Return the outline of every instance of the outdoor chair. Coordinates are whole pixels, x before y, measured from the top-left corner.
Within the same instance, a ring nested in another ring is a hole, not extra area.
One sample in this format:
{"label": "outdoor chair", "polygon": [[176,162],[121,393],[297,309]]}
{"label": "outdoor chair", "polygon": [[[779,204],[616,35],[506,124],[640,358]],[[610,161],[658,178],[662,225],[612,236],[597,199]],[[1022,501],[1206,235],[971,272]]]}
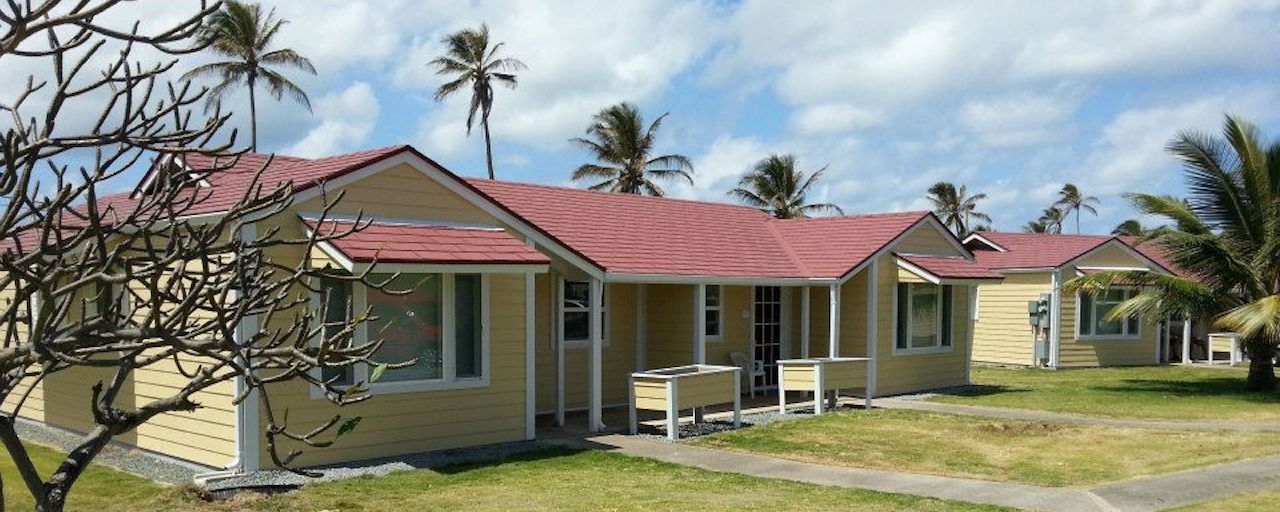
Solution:
{"label": "outdoor chair", "polygon": [[762,361],[755,361],[750,359],[744,354],[740,352],[733,352],[729,355],[733,365],[743,368],[742,374],[747,380],[747,385],[751,398],[756,398],[755,384],[756,376],[765,376],[765,369]]}

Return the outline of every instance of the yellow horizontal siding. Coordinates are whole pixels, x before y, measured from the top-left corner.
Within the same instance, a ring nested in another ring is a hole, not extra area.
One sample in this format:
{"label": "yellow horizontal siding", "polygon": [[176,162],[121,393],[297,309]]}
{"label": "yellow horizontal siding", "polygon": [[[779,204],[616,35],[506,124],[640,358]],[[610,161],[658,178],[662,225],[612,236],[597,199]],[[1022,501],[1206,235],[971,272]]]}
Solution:
{"label": "yellow horizontal siding", "polygon": [[989,363],[1016,365],[1032,365],[1034,355],[1033,330],[1028,322],[1027,301],[1038,300],[1042,293],[1049,293],[1052,289],[1049,273],[1011,273],[1001,283],[978,286],[978,319],[974,324],[973,361]]}

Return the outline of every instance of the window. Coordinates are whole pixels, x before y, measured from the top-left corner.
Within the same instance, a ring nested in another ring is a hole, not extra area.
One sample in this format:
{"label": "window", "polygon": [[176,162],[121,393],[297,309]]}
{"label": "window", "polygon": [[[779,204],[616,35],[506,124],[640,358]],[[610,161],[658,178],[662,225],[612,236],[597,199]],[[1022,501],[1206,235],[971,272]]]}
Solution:
{"label": "window", "polygon": [[[327,340],[336,335],[352,320],[352,303],[351,282],[334,278],[322,278],[320,282],[320,303],[324,309],[318,313],[323,315],[321,329],[321,340]],[[354,368],[349,366],[342,368],[321,368],[321,380],[336,385],[350,385],[354,383]],[[349,346],[351,341],[349,337],[344,343],[340,343],[339,346]]]}
{"label": "window", "polygon": [[718,340],[722,338],[723,315],[722,296],[722,288],[718,285],[705,285],[705,303],[704,334],[706,338]]}
{"label": "window", "polygon": [[[406,274],[397,275],[382,291],[360,286],[356,290],[350,283],[335,279],[322,281],[321,289],[325,296],[317,299],[330,301],[324,320],[326,328],[339,329],[351,320],[353,312],[368,309],[373,319],[358,327],[351,343],[358,344],[380,338],[383,344],[369,359],[375,363],[399,363],[414,361],[411,365],[400,368],[387,368],[370,388],[374,394],[463,388],[487,385],[486,280],[481,274]],[[338,377],[337,384],[368,382],[370,371],[369,365],[354,365],[342,370],[324,370],[319,376],[324,379]],[[370,280],[377,282],[388,279],[389,275],[373,275]]]}
{"label": "window", "polygon": [[[563,287],[563,307],[562,318],[563,338],[566,343],[566,347],[585,347],[590,341],[590,283],[583,281],[571,281],[565,280]],[[602,342],[607,340],[607,291],[600,303],[602,319],[601,323],[603,332],[601,334]]]}
{"label": "window", "polygon": [[1102,294],[1095,296],[1083,292],[1079,293],[1078,322],[1078,337],[1087,338],[1124,338],[1140,336],[1140,321],[1135,315],[1121,321],[1115,321],[1106,319],[1110,312],[1121,303],[1138,295],[1139,291],[1135,288],[1110,288]]}
{"label": "window", "polygon": [[898,283],[896,293],[895,351],[909,352],[916,351],[924,352],[945,350],[950,348],[952,344],[953,287],[949,285],[938,285],[927,283]]}

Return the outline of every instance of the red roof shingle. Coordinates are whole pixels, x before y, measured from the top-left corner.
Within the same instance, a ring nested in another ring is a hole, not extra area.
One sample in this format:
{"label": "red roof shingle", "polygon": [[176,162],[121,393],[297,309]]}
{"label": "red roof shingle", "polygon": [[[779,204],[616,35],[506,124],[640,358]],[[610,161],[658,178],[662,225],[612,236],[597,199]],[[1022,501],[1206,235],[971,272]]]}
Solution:
{"label": "red roof shingle", "polygon": [[[501,229],[441,226],[377,222],[368,225],[365,229],[327,242],[352,261],[364,263],[375,261],[383,263],[469,264],[548,264],[550,259]],[[314,220],[304,220],[305,225],[321,234],[342,232],[351,228],[354,223],[347,220],[337,221],[327,220],[322,224]]]}
{"label": "red roof shingle", "polygon": [[901,254],[897,257],[935,276],[946,279],[981,280],[1002,280],[1003,276],[980,263],[959,257],[913,255]]}
{"label": "red roof shingle", "polygon": [[1113,236],[1029,233],[982,232],[978,235],[997,244],[1008,251],[1004,252],[974,246],[974,256],[979,263],[991,269],[1038,268],[1056,268],[1105,243],[1117,238]]}

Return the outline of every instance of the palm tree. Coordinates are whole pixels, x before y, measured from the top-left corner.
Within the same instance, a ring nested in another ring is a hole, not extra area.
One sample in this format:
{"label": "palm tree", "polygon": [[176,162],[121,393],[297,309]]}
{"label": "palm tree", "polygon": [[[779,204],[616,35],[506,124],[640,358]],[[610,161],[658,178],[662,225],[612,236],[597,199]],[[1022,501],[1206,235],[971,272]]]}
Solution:
{"label": "palm tree", "polygon": [[1128,219],[1117,225],[1111,232],[1112,235],[1134,237],[1145,237],[1148,230],[1143,226],[1139,220],[1135,219]]}
{"label": "palm tree", "polygon": [[1174,225],[1154,240],[1180,272],[1176,275],[1148,272],[1111,272],[1088,275],[1071,281],[1068,287],[1098,294],[1116,281],[1141,285],[1144,292],[1114,308],[1109,316],[1115,319],[1138,315],[1155,318],[1183,316],[1216,318],[1216,326],[1237,332],[1251,361],[1246,387],[1255,391],[1272,391],[1277,386],[1273,363],[1280,340],[1280,221],[1280,142],[1264,143],[1257,127],[1238,118],[1226,116],[1222,140],[1199,132],[1181,132],[1166,148],[1182,162],[1189,187],[1189,199],[1138,193],[1125,195],[1141,213],[1166,217]]}
{"label": "palm tree", "polygon": [[957,236],[964,236],[968,231],[971,218],[986,222],[991,222],[990,216],[982,212],[977,211],[977,203],[988,196],[983,193],[967,196],[967,191],[964,185],[958,187],[948,182],[937,182],[928,189],[927,199],[933,203],[935,212],[943,221],[945,225],[952,229]]}
{"label": "palm tree", "polygon": [[803,218],[819,212],[843,214],[841,208],[831,203],[806,203],[806,197],[812,186],[820,179],[827,169],[825,166],[807,175],[802,171],[797,170],[795,156],[790,154],[784,155],[773,154],[758,162],[739,182],[739,187],[731,190],[728,194],[749,205],[771,214],[778,219]]}
{"label": "palm tree", "polygon": [[513,89],[518,85],[514,72],[527,69],[526,65],[518,59],[507,57],[500,58],[496,56],[505,43],[499,42],[491,46],[488,25],[482,23],[479,29],[463,29],[446,36],[442,41],[446,47],[446,53],[428,63],[436,68],[436,74],[450,76],[451,80],[439,86],[434,95],[435,101],[441,101],[470,84],[472,93],[467,122],[467,133],[469,137],[478,110],[485,140],[486,158],[489,179],[495,179],[489,122],[494,97],[492,83],[496,82]]}
{"label": "palm tree", "polygon": [[1065,211],[1056,206],[1050,206],[1043,211],[1040,217],[1036,222],[1043,225],[1044,229],[1043,233],[1057,234],[1061,234],[1066,215]]}
{"label": "palm tree", "polygon": [[1023,232],[1030,233],[1049,233],[1049,227],[1043,220],[1038,220],[1034,221],[1028,221],[1022,228]]}
{"label": "palm tree", "polygon": [[236,0],[228,0],[219,11],[212,15],[198,33],[199,42],[208,46],[213,52],[234,60],[204,64],[189,71],[182,76],[183,81],[205,76],[215,77],[220,81],[207,92],[206,112],[221,104],[222,99],[242,83],[246,85],[249,95],[251,126],[251,150],[257,151],[257,134],[255,89],[259,79],[265,81],[269,93],[278,101],[286,94],[312,112],[308,95],[296,84],[272,67],[292,67],[313,75],[317,72],[309,60],[291,49],[270,49],[276,35],[287,21],[276,19],[274,8],[264,15],[260,4],[243,3]]}
{"label": "palm tree", "polygon": [[1059,192],[1059,199],[1053,205],[1062,209],[1064,218],[1074,212],[1076,216],[1076,222],[1077,234],[1080,234],[1080,218],[1082,210],[1087,211],[1096,216],[1097,212],[1093,205],[1099,204],[1098,198],[1093,196],[1084,196],[1076,185],[1070,183],[1066,183]]}
{"label": "palm tree", "polygon": [[692,184],[693,165],[690,159],[681,154],[670,154],[653,157],[655,139],[663,121],[668,114],[664,113],[645,128],[643,117],[636,106],[628,103],[621,103],[604,109],[595,115],[586,133],[590,138],[575,138],[570,141],[583,147],[593,154],[598,163],[581,165],[573,172],[572,179],[576,181],[592,179],[600,180],[589,186],[590,189],[632,194],[648,194],[654,196],[663,196],[666,192],[654,181],[680,179]]}

